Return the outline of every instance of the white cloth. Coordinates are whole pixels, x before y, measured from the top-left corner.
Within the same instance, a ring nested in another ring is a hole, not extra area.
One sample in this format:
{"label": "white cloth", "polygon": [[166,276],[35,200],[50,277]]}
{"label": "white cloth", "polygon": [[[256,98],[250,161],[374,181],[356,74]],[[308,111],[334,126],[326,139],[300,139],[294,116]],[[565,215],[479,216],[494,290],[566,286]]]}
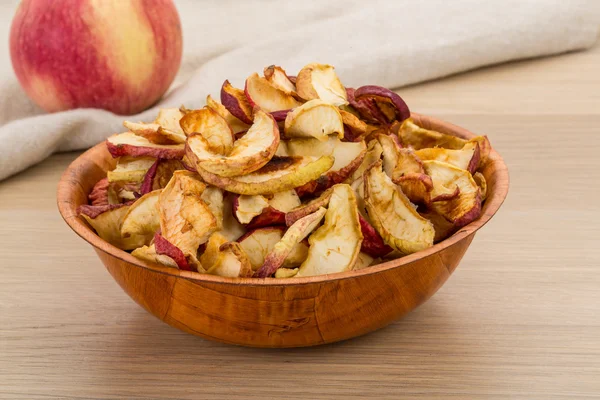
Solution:
{"label": "white cloth", "polygon": [[[172,107],[184,104],[189,108],[203,106],[206,94],[218,95],[222,82],[228,78],[235,86],[242,87],[245,77],[267,65],[276,64],[294,74],[309,61],[334,65],[343,83],[350,88],[371,83],[393,88],[490,64],[587,48],[597,40],[600,23],[600,0],[420,0],[335,0],[331,1],[311,0],[292,1],[176,0],[182,22],[184,39],[184,55],[181,69],[171,89],[156,107],[128,119],[136,121],[154,119],[157,107]],[[39,162],[54,152],[88,148],[112,134],[123,131],[121,117],[102,110],[81,109],[47,115],[27,99],[14,76],[8,55],[8,33],[16,2],[8,1],[0,5],[0,35],[4,35],[0,49],[5,56],[0,62],[0,180]]]}

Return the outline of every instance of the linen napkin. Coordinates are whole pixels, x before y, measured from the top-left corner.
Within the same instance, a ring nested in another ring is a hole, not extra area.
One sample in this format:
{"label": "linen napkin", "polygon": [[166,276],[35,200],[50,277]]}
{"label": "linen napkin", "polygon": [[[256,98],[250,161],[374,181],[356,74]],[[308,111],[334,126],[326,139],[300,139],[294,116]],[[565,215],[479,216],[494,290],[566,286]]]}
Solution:
{"label": "linen napkin", "polygon": [[[371,84],[394,88],[500,62],[588,48],[597,40],[600,23],[600,2],[593,0],[464,0],[456,1],[434,0],[387,0],[281,1],[267,0],[235,1],[175,0],[181,18],[184,38],[184,54],[181,69],[171,89],[156,106],[138,115],[127,117],[131,121],[152,121],[158,108],[185,106],[192,109],[203,106],[207,94],[218,95],[222,82],[228,78],[234,86],[243,87],[244,79],[252,72],[261,72],[266,65],[277,64],[293,75],[304,65],[310,62],[334,64],[342,82],[349,87]],[[112,134],[124,131],[121,123],[125,118],[103,110],[83,109],[47,114],[28,100],[13,74],[8,53],[8,32],[17,2],[0,4],[0,25],[5,36],[0,48],[5,56],[0,63],[0,180],[41,161],[54,152],[83,149],[96,144]]]}

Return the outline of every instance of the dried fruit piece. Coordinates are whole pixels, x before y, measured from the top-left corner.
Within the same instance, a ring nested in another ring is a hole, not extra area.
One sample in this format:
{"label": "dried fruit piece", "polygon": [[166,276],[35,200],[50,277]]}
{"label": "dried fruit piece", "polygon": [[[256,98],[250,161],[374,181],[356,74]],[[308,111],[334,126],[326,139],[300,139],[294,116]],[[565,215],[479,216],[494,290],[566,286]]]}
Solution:
{"label": "dried fruit piece", "polygon": [[353,270],[360,270],[372,265],[375,260],[375,258],[366,253],[361,251],[358,255],[355,263],[352,269]]}
{"label": "dried fruit piece", "polygon": [[340,109],[339,112],[342,117],[342,121],[344,125],[344,140],[354,142],[360,141],[364,139],[368,132],[367,128],[367,124],[359,118],[353,114],[347,111]]}
{"label": "dried fruit piece", "polygon": [[100,206],[112,204],[109,197],[109,182],[107,177],[97,182],[92,189],[92,190],[88,196],[89,201],[92,206]]}
{"label": "dried fruit piece", "polygon": [[199,260],[204,269],[208,269],[212,268],[215,264],[220,253],[220,247],[224,244],[228,242],[229,240],[219,232],[214,232],[210,237],[207,243],[204,251]]}
{"label": "dried fruit piece", "polygon": [[302,263],[296,276],[309,276],[333,273],[350,270],[355,264],[363,239],[359,223],[359,217],[354,192],[348,184],[341,184],[333,187],[326,215],[324,224],[309,237],[310,248],[306,261]]}
{"label": "dried fruit piece", "polygon": [[176,264],[179,269],[189,271],[196,269],[200,272],[204,272],[194,255],[186,254],[178,247],[165,238],[159,233],[157,232],[154,237],[154,245],[157,254],[167,256],[175,261]]}
{"label": "dried fruit piece", "polygon": [[383,154],[383,149],[378,140],[373,139],[367,143],[367,150],[365,155],[360,165],[357,169],[352,175],[349,181],[353,182],[358,179],[362,179],[364,172],[374,163],[380,160]]}
{"label": "dried fruit piece", "polygon": [[185,153],[184,144],[159,145],[151,142],[145,138],[137,135],[132,132],[124,132],[126,133],[116,134],[109,137],[106,142],[107,148],[112,157],[115,158],[124,156],[141,157],[145,156],[150,157],[166,159],[181,159]]}
{"label": "dried fruit piece", "polygon": [[176,107],[171,109],[160,109],[156,120],[152,123],[136,123],[128,121],[124,121],[123,125],[132,132],[139,136],[143,137],[155,144],[181,144],[185,142],[185,136],[179,125],[179,120],[183,117],[183,113]]}
{"label": "dried fruit piece", "polygon": [[83,205],[78,208],[78,212],[96,232],[101,238],[114,246],[124,250],[131,250],[147,244],[147,238],[143,235],[135,235],[125,238],[121,234],[121,228],[122,222],[130,206],[129,204],[114,204],[116,205],[96,206]]}
{"label": "dried fruit piece", "polygon": [[487,197],[487,182],[483,174],[479,172],[475,172],[477,173],[473,174],[473,178],[480,190],[481,196],[482,201],[486,199]]}
{"label": "dried fruit piece", "polygon": [[140,194],[143,195],[152,191],[164,188],[168,183],[176,170],[182,170],[184,167],[183,162],[178,160],[167,160],[157,159],[153,165],[148,170],[140,187]]}
{"label": "dried fruit piece", "polygon": [[235,241],[245,233],[245,228],[237,220],[233,214],[233,205],[235,194],[225,192],[223,199],[223,224],[222,228],[219,232],[230,241]]}
{"label": "dried fruit piece", "polygon": [[269,199],[261,195],[247,196],[237,196],[234,202],[234,214],[240,223],[247,224],[248,229],[268,226],[281,225],[285,225],[285,216],[287,212],[300,205],[301,203],[299,198],[293,189],[273,194]]}
{"label": "dried fruit piece", "polygon": [[301,197],[311,194],[319,193],[335,184],[343,182],[350,177],[355,170],[359,167],[366,153],[366,146],[364,142],[343,142],[339,139],[335,137],[331,137],[325,143],[317,139],[295,139],[289,140],[287,144],[288,152],[293,156],[330,156],[334,158],[334,163],[330,169],[324,174],[320,176],[315,180],[296,188],[296,192]]}
{"label": "dried fruit piece", "polygon": [[380,86],[370,85],[359,87],[354,93],[354,97],[356,101],[367,100],[373,100],[379,109],[385,116],[387,122],[400,121],[404,121],[410,117],[410,111],[407,105],[399,95],[388,89]]}
{"label": "dried fruit piece", "polygon": [[252,268],[247,256],[238,243],[233,242],[229,242],[222,245],[219,250],[219,254],[213,265],[207,271],[208,274],[216,275],[226,277],[248,277],[252,276]]}
{"label": "dried fruit piece", "polygon": [[211,151],[208,141],[202,135],[193,135],[188,138],[186,152],[188,158],[195,168],[202,174],[201,170],[224,177],[229,177],[247,174],[255,171],[267,164],[276,151],[279,144],[279,130],[276,123],[271,116],[261,110],[255,113],[255,122],[247,133],[235,142],[231,151],[228,155],[224,156]]}
{"label": "dried fruit piece", "polygon": [[245,86],[245,94],[250,105],[254,107],[258,106],[261,109],[266,112],[270,112],[293,109],[301,105],[293,96],[282,91],[277,88],[264,78],[259,76],[256,72],[247,78]]}
{"label": "dried fruit piece", "polygon": [[227,79],[222,86],[220,94],[221,104],[234,116],[244,123],[248,124],[252,124],[253,120],[253,108],[248,101],[245,93],[243,90],[233,87]]}
{"label": "dried fruit piece", "polygon": [[166,255],[157,253],[156,249],[154,244],[148,246],[143,246],[136,249],[131,253],[133,256],[144,261],[174,268],[178,268],[177,263],[170,257]]}
{"label": "dried fruit piece", "polygon": [[262,213],[269,205],[268,199],[261,195],[254,195],[250,196],[246,195],[240,195],[235,198],[233,205],[233,212],[238,221],[243,224],[248,224],[254,218]]}
{"label": "dried fruit piece", "polygon": [[387,244],[397,251],[403,254],[410,254],[432,246],[435,233],[432,224],[417,213],[414,206],[402,192],[382,170],[381,162],[378,162],[368,169],[364,176],[364,198],[367,211],[373,225]]}
{"label": "dried fruit piece", "polygon": [[250,195],[261,194],[271,194],[294,188],[300,186],[317,178],[331,167],[334,161],[332,157],[328,156],[324,156],[319,158],[311,157],[280,157],[274,156],[268,163],[259,170],[243,176],[229,177],[223,177],[204,170],[197,170],[205,181],[213,185],[233,193]]}
{"label": "dried fruit piece", "polygon": [[188,112],[179,122],[186,136],[189,136],[196,133],[203,137],[206,141],[210,152],[222,155],[227,155],[232,151],[234,142],[234,134],[226,120],[211,108],[207,107],[201,109]]}
{"label": "dried fruit piece", "polygon": [[418,150],[415,153],[420,160],[435,160],[445,162],[453,165],[457,167],[468,171],[473,174],[479,166],[480,156],[479,145],[475,142],[469,142],[461,149],[457,150],[441,148],[429,148]]}
{"label": "dried fruit piece", "polygon": [[274,245],[272,250],[267,255],[262,266],[253,276],[263,278],[269,277],[281,267],[293,249],[313,231],[323,218],[326,213],[325,208],[320,208],[314,213],[308,215],[300,219],[290,226],[281,239]]}
{"label": "dried fruit piece", "polygon": [[435,131],[424,129],[419,126],[411,119],[407,119],[401,124],[397,133],[401,141],[404,146],[409,146],[416,150],[427,148],[439,147],[458,150],[463,148],[467,142],[467,140],[454,136]]}
{"label": "dried fruit piece", "polygon": [[361,252],[365,253],[373,257],[382,257],[390,253],[393,249],[387,245],[385,243],[379,234],[375,229],[370,223],[369,221],[359,214],[359,219],[362,235],[363,233],[363,241],[361,247]]}
{"label": "dried fruit piece", "polygon": [[107,177],[109,182],[128,182],[139,183],[143,181],[146,174],[149,169],[156,161],[156,159],[151,157],[135,157],[123,156],[125,157],[120,157],[114,170],[107,172]]}
{"label": "dried fruit piece", "polygon": [[355,88],[347,88],[346,91],[348,100],[350,105],[361,117],[361,118],[370,123],[376,123],[387,124],[387,118],[377,106],[373,99],[361,99],[360,101],[355,99]]}
{"label": "dried fruit piece", "polygon": [[226,107],[222,104],[215,100],[209,95],[208,95],[206,99],[206,105],[210,108],[217,112],[227,123],[233,132],[235,134],[247,131],[249,129],[250,125],[243,122],[228,111]]}
{"label": "dried fruit piece", "polygon": [[297,268],[289,269],[291,268],[279,268],[275,273],[274,277],[277,278],[281,279],[285,279],[294,277],[297,273],[299,269]]}
{"label": "dried fruit piece", "polygon": [[[199,246],[207,241],[209,237],[217,228],[217,221],[207,205],[200,198],[207,185],[199,180],[197,175],[188,171],[181,170],[175,172],[170,182],[163,190],[159,197],[159,209],[161,234],[164,238],[182,251],[190,264],[194,265],[196,254]],[[157,251],[160,252],[157,246]]]}
{"label": "dried fruit piece", "polygon": [[297,96],[295,84],[291,82],[286,73],[280,66],[270,65],[264,69],[264,77],[272,86],[289,95]]}
{"label": "dried fruit piece", "polygon": [[325,191],[318,197],[314,199],[303,205],[301,205],[293,209],[286,213],[285,218],[286,225],[290,226],[297,221],[297,220],[315,212],[321,207],[325,208],[328,206],[331,195],[333,189],[331,187]]}
{"label": "dried fruit piece", "polygon": [[443,216],[457,227],[461,227],[478,218],[481,211],[481,196],[479,188],[468,171],[456,167],[450,164],[438,161],[423,161],[426,173],[432,178],[434,188],[432,194],[436,193],[439,187],[458,186],[459,194],[447,200],[432,202],[431,207],[435,212]]}
{"label": "dried fruit piece", "polygon": [[285,122],[285,127],[284,129],[286,138],[315,138],[325,142],[330,135],[335,135],[340,138],[344,138],[344,129],[342,116],[337,108],[319,99],[315,99],[307,102],[288,113]]}
{"label": "dried fruit piece", "polygon": [[160,228],[160,222],[158,206],[159,196],[162,190],[156,190],[142,196],[133,203],[129,208],[123,219],[121,226],[121,235],[125,238],[136,235],[148,237],[147,243],[149,243],[155,234]]}
{"label": "dried fruit piece", "polygon": [[457,229],[457,227],[442,216],[430,210],[424,212],[420,212],[420,215],[424,218],[428,219],[432,224],[435,230],[434,243],[437,243],[447,238],[453,234]]}
{"label": "dried fruit piece", "polygon": [[325,102],[337,106],[348,104],[345,87],[341,84],[333,66],[324,64],[312,63],[305,66],[298,74],[296,80],[296,87],[298,95],[305,100],[320,99]]}
{"label": "dried fruit piece", "polygon": [[[272,252],[276,244],[283,238],[286,228],[279,226],[277,227],[264,227],[255,229],[248,232],[238,239],[239,244],[248,256],[253,270],[257,270],[262,267],[268,254]],[[291,250],[283,261],[282,268],[289,268],[298,266],[306,259],[308,252],[308,246],[302,242],[298,242]]]}

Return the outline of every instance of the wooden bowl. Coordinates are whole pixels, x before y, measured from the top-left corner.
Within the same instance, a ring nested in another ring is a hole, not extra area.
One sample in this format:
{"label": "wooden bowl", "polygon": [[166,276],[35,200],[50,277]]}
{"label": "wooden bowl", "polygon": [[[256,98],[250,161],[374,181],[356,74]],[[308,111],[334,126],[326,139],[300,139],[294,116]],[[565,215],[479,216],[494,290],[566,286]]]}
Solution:
{"label": "wooden bowl", "polygon": [[[87,197],[95,183],[106,175],[106,171],[114,167],[115,163],[102,142],[84,153],[72,163],[62,177],[58,187],[58,207],[66,223],[80,236],[92,245],[109,272],[127,294],[146,310],[170,325],[185,331],[205,338],[238,345],[261,347],[289,347],[310,346],[339,341],[361,335],[380,328],[403,316],[424,302],[440,288],[455,269],[474,237],[476,231],[494,215],[506,197],[509,183],[508,171],[500,155],[493,150],[482,172],[488,183],[488,196],[479,219],[465,226],[449,238],[424,251],[361,270],[318,276],[286,279],[230,278],[202,274],[146,264],[127,253],[102,240],[76,213],[77,206],[87,203]],[[419,125],[464,138],[476,136],[462,128],[428,117],[413,115]]]}

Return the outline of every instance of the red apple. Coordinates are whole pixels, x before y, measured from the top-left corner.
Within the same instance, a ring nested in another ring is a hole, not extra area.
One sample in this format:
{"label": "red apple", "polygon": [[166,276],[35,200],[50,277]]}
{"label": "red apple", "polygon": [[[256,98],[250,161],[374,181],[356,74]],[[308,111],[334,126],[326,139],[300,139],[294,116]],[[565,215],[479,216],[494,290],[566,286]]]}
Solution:
{"label": "red apple", "polygon": [[50,1],[22,0],[13,19],[10,36],[10,49],[12,64],[19,81],[31,99],[48,112],[88,107],[105,109],[120,114],[134,114],[151,106],[163,95],[173,81],[180,65],[182,50],[182,37],[179,17],[173,2],[169,0],[126,1],[118,0],[54,0]]}

